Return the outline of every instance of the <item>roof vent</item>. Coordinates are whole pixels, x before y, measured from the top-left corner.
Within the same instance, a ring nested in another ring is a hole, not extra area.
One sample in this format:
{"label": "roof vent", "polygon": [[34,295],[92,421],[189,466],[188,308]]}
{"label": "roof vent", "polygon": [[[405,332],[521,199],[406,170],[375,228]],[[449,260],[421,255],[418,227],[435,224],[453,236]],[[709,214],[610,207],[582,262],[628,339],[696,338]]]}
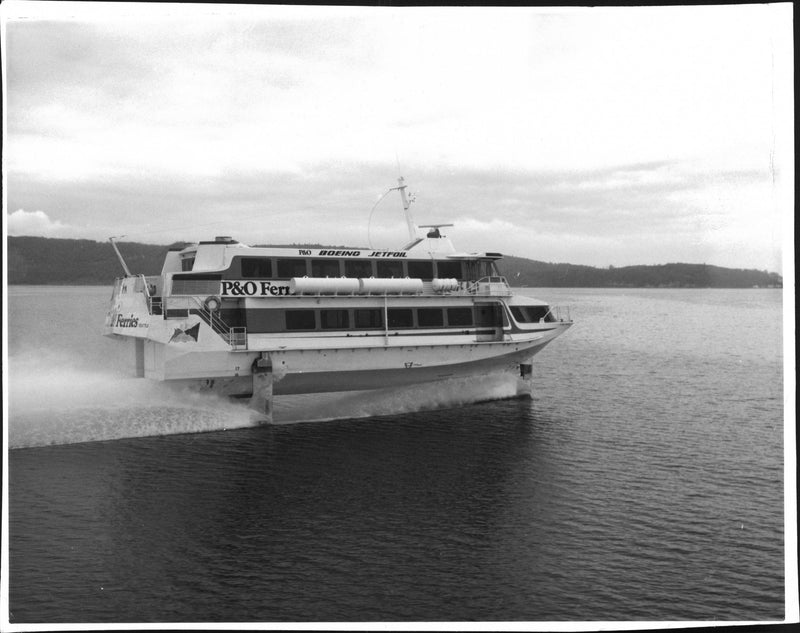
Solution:
{"label": "roof vent", "polygon": [[216,236],[214,241],[217,243],[235,243],[235,240],[231,239],[233,238],[229,236]]}

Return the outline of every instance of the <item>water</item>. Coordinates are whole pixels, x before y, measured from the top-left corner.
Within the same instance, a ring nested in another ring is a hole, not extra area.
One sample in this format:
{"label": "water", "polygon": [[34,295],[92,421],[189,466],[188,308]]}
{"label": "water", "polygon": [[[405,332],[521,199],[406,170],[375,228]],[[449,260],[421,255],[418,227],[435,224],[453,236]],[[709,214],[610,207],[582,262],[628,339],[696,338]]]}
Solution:
{"label": "water", "polygon": [[109,289],[12,287],[9,292],[9,530],[11,622],[178,622],[395,621],[772,620],[784,617],[783,443],[781,297],[778,290],[541,290],[534,294],[571,307],[577,324],[534,359],[535,398],[468,402],[513,394],[511,384],[479,382],[382,393],[380,400],[352,394],[336,411],[309,400],[283,405],[282,420],[359,416],[313,423],[256,427],[243,406],[128,377],[129,351],[99,335]]}

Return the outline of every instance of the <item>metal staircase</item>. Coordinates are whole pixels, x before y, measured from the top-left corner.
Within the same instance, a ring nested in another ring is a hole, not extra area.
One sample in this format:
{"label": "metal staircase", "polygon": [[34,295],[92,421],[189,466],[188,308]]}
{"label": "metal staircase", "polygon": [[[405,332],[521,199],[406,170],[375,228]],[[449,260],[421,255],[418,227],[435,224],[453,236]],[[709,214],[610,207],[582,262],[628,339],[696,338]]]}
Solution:
{"label": "metal staircase", "polygon": [[231,327],[217,314],[206,309],[197,297],[193,297],[198,307],[189,309],[189,314],[196,314],[216,333],[228,344],[232,346],[234,350],[241,349],[247,349],[247,333],[245,327]]}

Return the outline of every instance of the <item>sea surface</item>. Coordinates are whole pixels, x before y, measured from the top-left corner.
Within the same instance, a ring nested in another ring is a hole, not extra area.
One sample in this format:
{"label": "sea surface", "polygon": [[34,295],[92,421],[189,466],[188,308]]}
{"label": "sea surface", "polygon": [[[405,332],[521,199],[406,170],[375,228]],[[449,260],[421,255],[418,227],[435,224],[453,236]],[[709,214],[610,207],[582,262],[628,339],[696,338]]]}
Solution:
{"label": "sea surface", "polygon": [[478,621],[781,620],[784,616],[784,556],[782,299],[780,290],[651,290],[537,289],[525,293],[570,307],[575,325],[535,358],[533,399],[508,398],[514,386],[487,379],[348,397],[337,406],[302,400],[279,406],[278,421],[330,418],[325,421],[257,426],[243,405],[131,377],[132,353],[128,346],[100,336],[110,287],[13,287],[8,290],[8,367],[9,603],[11,623],[382,621]]}

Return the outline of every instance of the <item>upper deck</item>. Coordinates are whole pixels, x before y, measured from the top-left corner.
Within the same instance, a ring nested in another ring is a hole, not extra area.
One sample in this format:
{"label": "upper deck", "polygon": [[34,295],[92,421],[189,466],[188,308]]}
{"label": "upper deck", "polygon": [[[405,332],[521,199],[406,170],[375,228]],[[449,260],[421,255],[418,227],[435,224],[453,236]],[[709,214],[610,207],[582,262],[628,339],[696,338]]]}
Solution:
{"label": "upper deck", "polygon": [[228,238],[218,238],[213,242],[204,242],[167,253],[157,293],[164,296],[215,295],[234,297],[274,297],[301,294],[338,295],[391,294],[442,295],[511,295],[507,281],[498,273],[494,262],[502,257],[499,253],[457,253],[447,238],[439,236],[438,232],[397,251],[366,249],[249,247]]}

